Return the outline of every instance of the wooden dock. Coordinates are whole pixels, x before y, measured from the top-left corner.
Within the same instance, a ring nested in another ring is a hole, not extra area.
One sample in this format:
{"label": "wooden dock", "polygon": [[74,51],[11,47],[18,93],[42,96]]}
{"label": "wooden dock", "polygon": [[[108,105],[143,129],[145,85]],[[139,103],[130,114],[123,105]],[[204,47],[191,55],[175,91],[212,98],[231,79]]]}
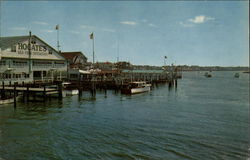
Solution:
{"label": "wooden dock", "polygon": [[[39,101],[38,98],[42,98],[42,101],[46,101],[47,98],[51,99],[51,95],[59,95],[57,96],[61,101],[62,97],[62,82],[57,83],[56,85],[51,83],[52,84],[36,84],[32,83],[24,84],[25,83],[20,84],[14,83],[12,86],[11,83],[9,85],[5,85],[3,81],[2,85],[0,85],[0,94],[2,99],[5,99],[6,97],[10,97],[14,98],[14,106],[16,109],[16,97],[20,94],[22,94],[23,99],[22,97],[23,102],[35,101]],[[30,97],[34,97],[33,98],[31,101]],[[54,86],[52,89],[51,86]]]}

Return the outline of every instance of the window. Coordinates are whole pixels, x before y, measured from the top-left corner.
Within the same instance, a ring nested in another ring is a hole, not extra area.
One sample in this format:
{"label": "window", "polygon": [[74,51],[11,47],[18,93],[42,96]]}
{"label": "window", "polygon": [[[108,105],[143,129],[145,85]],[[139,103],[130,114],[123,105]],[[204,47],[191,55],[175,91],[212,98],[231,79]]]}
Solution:
{"label": "window", "polygon": [[11,74],[6,74],[5,73],[4,78],[9,79],[11,79]]}
{"label": "window", "polygon": [[78,78],[78,74],[70,74],[70,78]]}
{"label": "window", "polygon": [[0,59],[0,66],[2,66],[6,65],[6,61],[1,60],[3,61],[1,61]]}
{"label": "window", "polygon": [[63,62],[54,62],[55,66],[64,66],[66,64]]}
{"label": "window", "polygon": [[33,61],[33,65],[36,66],[51,66],[52,64],[52,62],[46,61]]}
{"label": "window", "polygon": [[13,61],[13,65],[16,66],[26,66],[27,65],[27,61],[15,61],[17,60]]}
{"label": "window", "polygon": [[29,78],[29,74],[24,73],[24,78]]}

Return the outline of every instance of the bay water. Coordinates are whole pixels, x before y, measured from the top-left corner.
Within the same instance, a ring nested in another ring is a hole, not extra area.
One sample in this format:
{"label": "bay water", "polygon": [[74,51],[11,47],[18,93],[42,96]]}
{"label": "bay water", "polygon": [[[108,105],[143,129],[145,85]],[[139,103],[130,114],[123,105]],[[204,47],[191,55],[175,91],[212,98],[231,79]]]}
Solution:
{"label": "bay water", "polygon": [[167,84],[159,84],[154,86],[150,92],[133,95],[123,95],[118,92],[110,90],[105,95],[104,91],[97,91],[96,97],[92,98],[90,93],[86,91],[81,97],[77,96],[69,96],[60,101],[56,99],[42,103],[18,103],[15,111],[12,104],[4,105],[0,105],[0,159],[9,160],[29,160],[52,159],[56,160],[107,159],[169,160],[182,159],[199,160],[210,159],[241,159],[246,160],[249,156],[249,124],[249,74],[240,73],[240,78],[234,78],[234,72],[219,72],[211,72],[212,78],[206,78],[203,72],[183,72],[183,78],[178,80],[177,88],[173,87],[169,88]]}

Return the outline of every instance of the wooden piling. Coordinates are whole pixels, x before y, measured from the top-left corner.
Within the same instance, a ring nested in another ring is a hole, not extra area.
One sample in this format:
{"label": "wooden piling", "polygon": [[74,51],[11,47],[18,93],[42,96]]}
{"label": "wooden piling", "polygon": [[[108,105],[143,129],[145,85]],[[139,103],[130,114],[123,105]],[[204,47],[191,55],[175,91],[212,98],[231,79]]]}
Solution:
{"label": "wooden piling", "polygon": [[16,109],[16,83],[14,83],[14,109]]}
{"label": "wooden piling", "polygon": [[26,94],[27,98],[26,96],[27,100],[25,101],[29,102],[29,93],[30,95],[29,90],[29,84],[27,84]]}
{"label": "wooden piling", "polygon": [[59,100],[62,100],[62,85],[61,81],[58,85],[58,94]]}
{"label": "wooden piling", "polygon": [[2,81],[2,87],[1,98],[5,98],[5,89],[4,91],[5,87],[4,81]]}
{"label": "wooden piling", "polygon": [[43,93],[43,100],[45,103],[46,99],[46,86],[44,86]]}

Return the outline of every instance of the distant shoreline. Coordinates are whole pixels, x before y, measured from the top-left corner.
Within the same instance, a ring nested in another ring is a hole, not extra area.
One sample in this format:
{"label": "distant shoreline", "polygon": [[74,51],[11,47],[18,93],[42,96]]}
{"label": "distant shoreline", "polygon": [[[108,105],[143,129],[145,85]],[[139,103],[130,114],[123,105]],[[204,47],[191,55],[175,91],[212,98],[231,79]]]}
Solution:
{"label": "distant shoreline", "polygon": [[[245,73],[250,73],[249,71],[241,70],[212,70],[210,71],[227,71],[229,72],[232,71],[230,72],[235,71]],[[182,70],[184,72],[209,72],[210,70]]]}
{"label": "distant shoreline", "polygon": [[[185,71],[236,71],[249,72],[250,70],[250,68],[245,66],[228,67],[216,66],[194,66],[182,65],[179,65],[175,66],[166,66],[164,67],[168,70],[172,68],[172,67],[176,68],[177,66],[178,70]],[[162,70],[163,66],[157,66],[141,65],[132,65],[133,70],[134,69],[147,70]]]}

